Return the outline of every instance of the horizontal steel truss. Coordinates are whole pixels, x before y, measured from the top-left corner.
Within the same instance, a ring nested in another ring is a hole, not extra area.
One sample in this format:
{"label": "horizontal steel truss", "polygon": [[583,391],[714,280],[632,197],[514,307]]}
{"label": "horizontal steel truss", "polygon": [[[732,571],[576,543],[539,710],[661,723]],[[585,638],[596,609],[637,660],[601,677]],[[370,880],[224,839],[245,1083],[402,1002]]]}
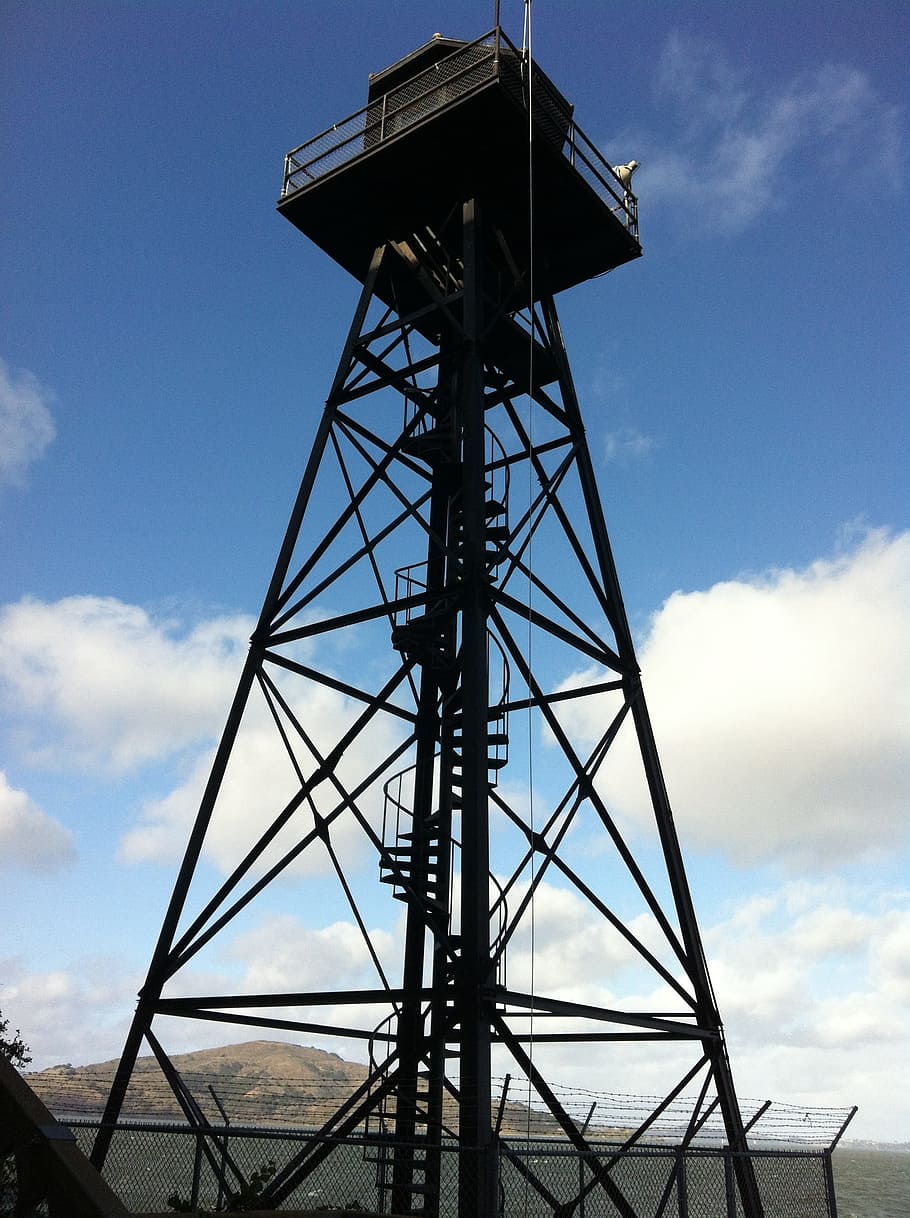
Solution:
{"label": "horizontal steel truss", "polygon": [[[208,1124],[152,1027],[157,1017],[172,1016],[368,1042],[368,1078],[268,1186],[268,1201],[287,1199],[328,1152],[329,1142],[377,1119],[403,1147],[426,1143],[418,1168],[407,1148],[390,1159],[388,1186],[394,1213],[435,1212],[438,1153],[455,1111],[460,1144],[495,1159],[490,1070],[492,1046],[504,1046],[571,1144],[586,1155],[589,1143],[532,1060],[534,1045],[646,1041],[692,1043],[695,1059],[625,1146],[635,1146],[664,1108],[687,1087],[700,1087],[684,1144],[719,1104],[732,1150],[748,1148],[596,487],[593,467],[553,302],[547,298],[523,316],[509,309],[523,287],[490,271],[486,252],[499,236],[468,203],[438,227],[377,249],[354,317],[139,1002],[103,1122],[115,1124],[143,1041],[152,1048],[190,1123]],[[277,879],[315,849],[327,859],[377,977],[376,987],[312,992],[167,996],[162,992]],[[676,999],[676,1011],[613,1011],[510,988],[500,980],[510,946],[549,876],[585,900]],[[257,809],[248,850],[194,915],[186,903],[248,706],[255,695],[296,778],[293,792],[273,810]],[[669,909],[648,881],[598,788],[601,769],[624,723],[636,732],[672,900]],[[509,735],[491,728],[518,714],[535,714],[557,749],[569,781],[538,824],[495,783],[493,747]],[[583,809],[595,817],[670,953],[662,960],[569,860],[563,845]],[[382,879],[403,903],[407,922],[401,985],[390,975],[370,935],[335,832],[351,824],[378,861]],[[320,647],[381,625],[392,641],[373,681],[320,662]],[[295,705],[294,681],[332,691],[351,708],[346,727],[327,745]],[[530,633],[603,674],[577,689],[554,684],[536,669],[526,643]],[[592,694],[613,695],[615,709],[594,746],[582,751],[564,727],[562,711]],[[390,841],[367,806],[372,794],[408,769],[410,831]],[[524,845],[490,898],[490,814],[510,825]],[[493,1168],[461,1181],[462,1218],[493,1211]],[[558,536],[573,572],[571,588],[539,573],[533,547]],[[593,1155],[588,1186],[604,1189],[624,1218],[639,1212]],[[748,1218],[762,1213],[754,1179],[745,1157],[737,1181]],[[393,725],[392,743],[376,754],[366,744],[378,724]],[[495,498],[520,475],[528,490],[520,504]],[[335,470],[335,498],[316,491],[328,466]],[[342,769],[346,759],[369,752],[353,779]],[[101,1130],[93,1158],[102,1164],[111,1135]],[[345,1012],[344,1022],[317,1017],[324,1006]],[[461,859],[460,889],[453,888],[454,856]],[[287,846],[286,829],[302,822]],[[354,578],[360,598],[347,597]]]}

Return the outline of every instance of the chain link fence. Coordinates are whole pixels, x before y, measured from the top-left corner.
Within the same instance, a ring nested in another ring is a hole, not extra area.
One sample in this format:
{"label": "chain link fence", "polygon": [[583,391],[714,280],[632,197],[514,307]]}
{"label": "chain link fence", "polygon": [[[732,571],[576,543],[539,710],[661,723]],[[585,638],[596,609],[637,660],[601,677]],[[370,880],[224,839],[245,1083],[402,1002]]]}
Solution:
{"label": "chain link fence", "polygon": [[[503,1218],[542,1218],[568,1212],[580,1218],[616,1218],[624,1201],[635,1214],[654,1218],[740,1218],[743,1212],[736,1189],[737,1156],[725,1148],[699,1148],[645,1147],[621,1150],[618,1146],[602,1145],[582,1154],[570,1148],[543,1144],[518,1147],[505,1143],[501,1156],[500,1176]],[[831,1218],[835,1213],[829,1158],[827,1151],[752,1151],[751,1160],[766,1218]]]}
{"label": "chain link fence", "polygon": [[[363,1210],[382,1214],[407,1213],[401,1198],[411,1196],[412,1212],[420,1212],[422,1191],[439,1196],[439,1218],[459,1218],[459,1194],[484,1165],[479,1151],[462,1151],[451,1141],[435,1150],[425,1142],[406,1147],[386,1137],[317,1140],[305,1130],[224,1126],[203,1131],[171,1123],[123,1122],[116,1126],[104,1170],[105,1179],[131,1211],[166,1211],[173,1200],[214,1211],[226,1206],[229,1195],[250,1179],[263,1185],[264,1199],[277,1181],[291,1187],[276,1208]],[[742,1218],[736,1183],[737,1156],[724,1147],[650,1146],[622,1149],[619,1143],[596,1143],[584,1154],[554,1139],[531,1141],[503,1138],[491,1152],[496,1199],[488,1218],[613,1218],[625,1212],[648,1218]],[[750,1156],[766,1218],[832,1218],[836,1215],[830,1151],[811,1147],[803,1150],[754,1150]],[[84,1153],[89,1154],[100,1122],[74,1119],[68,1123]]]}

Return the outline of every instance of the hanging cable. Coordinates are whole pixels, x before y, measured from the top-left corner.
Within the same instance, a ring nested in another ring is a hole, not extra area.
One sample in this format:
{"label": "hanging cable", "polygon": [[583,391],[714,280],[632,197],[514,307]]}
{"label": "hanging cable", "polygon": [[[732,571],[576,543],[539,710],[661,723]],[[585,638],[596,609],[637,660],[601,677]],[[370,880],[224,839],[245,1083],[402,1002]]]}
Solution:
{"label": "hanging cable", "polygon": [[[527,192],[528,214],[528,281],[530,330],[528,362],[528,406],[527,517],[531,531],[527,557],[529,569],[533,569],[533,519],[532,515],[533,493],[534,410],[534,348],[536,324],[534,288],[534,256],[533,89],[532,0],[524,0],[524,13],[522,43],[522,58],[525,74],[527,106]],[[530,856],[530,954],[529,991],[531,1000],[528,1030],[528,1054],[532,1065],[534,1057],[534,1012],[536,939],[535,898],[536,865],[533,847]],[[532,843],[535,835],[534,778],[533,752],[534,718],[531,703],[531,687],[528,679],[526,691],[528,704],[527,733],[528,817]],[[527,610],[526,657],[528,673],[533,672],[532,657],[533,634],[531,621],[532,583],[529,578],[527,586]],[[529,1140],[532,1107],[531,1080],[529,1075],[527,1082],[527,1136]]]}

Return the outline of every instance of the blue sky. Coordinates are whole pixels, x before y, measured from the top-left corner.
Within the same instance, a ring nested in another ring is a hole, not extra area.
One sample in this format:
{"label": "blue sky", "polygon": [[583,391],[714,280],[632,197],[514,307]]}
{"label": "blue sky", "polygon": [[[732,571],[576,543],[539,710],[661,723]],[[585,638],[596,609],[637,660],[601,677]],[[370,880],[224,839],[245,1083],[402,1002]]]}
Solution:
{"label": "blue sky", "polygon": [[[561,297],[560,313],[741,1092],[803,1103],[860,1103],[856,1136],[910,1139],[910,876],[906,818],[908,735],[907,307],[906,16],[891,4],[537,3],[532,40],[537,60],[575,104],[577,121],[613,163],[636,158],[644,259]],[[2,158],[0,397],[0,913],[11,932],[0,955],[0,1006],[33,1045],[36,1066],[116,1056],[175,873],[174,841],[186,828],[165,815],[217,739],[356,298],[356,284],[275,212],[284,152],[365,103],[367,77],[433,35],[474,38],[491,25],[492,3],[54,3],[10,1],[0,19]],[[314,886],[268,917],[295,917],[325,947]],[[520,41],[522,4],[502,0],[503,24]],[[236,949],[235,968],[251,977],[253,939]],[[270,942],[264,923],[254,944],[260,971]],[[633,818],[634,794],[613,794]]]}

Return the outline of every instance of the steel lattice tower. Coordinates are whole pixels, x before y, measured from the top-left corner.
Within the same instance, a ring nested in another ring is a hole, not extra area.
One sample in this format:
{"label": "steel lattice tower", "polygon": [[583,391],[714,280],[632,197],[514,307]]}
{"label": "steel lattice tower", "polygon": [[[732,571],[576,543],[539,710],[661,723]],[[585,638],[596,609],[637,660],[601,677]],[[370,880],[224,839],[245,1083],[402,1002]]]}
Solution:
{"label": "steel lattice tower", "polygon": [[[628,186],[581,133],[562,94],[497,30],[472,44],[436,38],[371,80],[367,107],[287,156],[280,212],[362,282],[362,290],[111,1093],[105,1120],[116,1122],[139,1050],[150,1045],[191,1123],[206,1125],[202,1107],[175,1069],[162,1029],[170,1016],[348,1039],[369,1055],[367,1079],[270,1183],[268,1200],[289,1200],[348,1134],[376,1134],[380,1204],[393,1214],[496,1215],[498,1138],[514,1115],[505,1101],[526,1095],[579,1154],[579,1191],[567,1208],[524,1162],[528,1185],[555,1213],[570,1213],[594,1189],[624,1218],[649,1213],[597,1156],[546,1074],[548,1053],[588,1052],[597,1081],[618,1055],[643,1051],[649,1080],[665,1061],[661,1097],[626,1142],[638,1144],[672,1101],[691,1095],[690,1116],[678,1139],[685,1146],[712,1111],[720,1111],[729,1146],[744,1152],[746,1138],[595,481],[594,470],[554,303],[556,293],[639,257],[636,203]],[[288,878],[356,930],[367,983],[343,989],[302,985],[290,992],[192,993],[193,964]],[[646,997],[616,1004],[567,998],[549,985],[546,951],[536,957],[545,904],[593,920],[605,972]],[[648,835],[614,811],[611,782],[634,754],[651,811]],[[749,1158],[743,1155],[736,1182],[745,1214],[762,1213]],[[236,859],[217,882],[206,863],[213,843],[224,857],[224,823],[232,825]],[[444,1151],[454,1142],[460,1167],[441,1207]],[[523,1081],[506,1096],[492,1085],[494,1064]],[[401,915],[401,936],[388,934],[390,908]],[[110,1134],[100,1135],[94,1158],[102,1164]]]}

